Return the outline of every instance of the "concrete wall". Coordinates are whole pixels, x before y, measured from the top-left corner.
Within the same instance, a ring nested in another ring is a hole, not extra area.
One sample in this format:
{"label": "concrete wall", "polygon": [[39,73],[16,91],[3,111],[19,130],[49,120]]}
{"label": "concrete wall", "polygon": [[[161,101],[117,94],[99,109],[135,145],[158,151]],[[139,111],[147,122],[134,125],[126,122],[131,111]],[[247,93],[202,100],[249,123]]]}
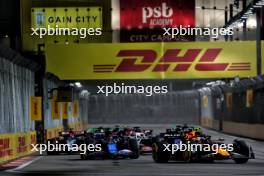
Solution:
{"label": "concrete wall", "polygon": [[[264,129],[264,124],[252,124],[242,123],[227,121],[223,121],[222,128],[222,130],[220,131],[234,135],[252,138],[262,140],[264,140],[264,130],[261,129]],[[220,129],[219,121],[212,118],[204,117],[202,117],[201,120],[201,126],[219,131]]]}
{"label": "concrete wall", "polygon": [[216,120],[212,118],[208,117],[201,117],[201,125],[204,127],[216,130],[220,130],[219,120]]}
{"label": "concrete wall", "polygon": [[224,121],[223,124],[223,132],[224,132],[236,135],[253,138],[255,139],[259,139],[264,140],[264,124],[250,124],[242,123],[232,122]]}

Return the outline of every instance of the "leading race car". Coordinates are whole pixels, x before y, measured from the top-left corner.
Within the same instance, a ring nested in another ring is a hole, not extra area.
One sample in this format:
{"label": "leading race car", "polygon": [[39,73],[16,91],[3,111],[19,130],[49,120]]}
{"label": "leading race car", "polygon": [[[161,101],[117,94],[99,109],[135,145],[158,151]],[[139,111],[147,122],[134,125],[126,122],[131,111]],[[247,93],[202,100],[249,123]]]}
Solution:
{"label": "leading race car", "polygon": [[[254,154],[251,147],[247,145],[244,141],[236,139],[233,142],[233,144],[226,144],[221,140],[212,140],[210,136],[203,134],[201,130],[193,127],[179,126],[174,129],[167,129],[165,133],[162,133],[154,138],[153,145],[153,160],[158,163],[165,163],[171,160],[190,162],[212,162],[215,160],[220,160],[233,159],[237,164],[246,163],[250,159],[255,159]],[[184,146],[182,151],[181,147]]]}
{"label": "leading race car", "polygon": [[95,129],[93,133],[88,133],[86,136],[84,144],[88,145],[92,144],[97,145],[99,144],[101,146],[101,150],[99,151],[91,151],[87,150],[85,153],[81,153],[81,159],[98,159],[96,158],[105,159],[122,159],[126,158],[133,159],[137,159],[139,156],[139,148],[137,140],[133,137],[125,135],[127,133],[121,128],[117,128],[113,129],[107,128],[101,128],[96,130]]}

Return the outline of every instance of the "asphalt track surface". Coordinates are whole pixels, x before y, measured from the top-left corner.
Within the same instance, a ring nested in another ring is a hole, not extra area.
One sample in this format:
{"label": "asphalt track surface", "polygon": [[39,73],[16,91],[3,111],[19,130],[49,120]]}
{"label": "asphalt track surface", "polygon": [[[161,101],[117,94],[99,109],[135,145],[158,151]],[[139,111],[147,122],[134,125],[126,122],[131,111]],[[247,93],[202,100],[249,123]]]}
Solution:
{"label": "asphalt track surface", "polygon": [[[105,176],[144,176],[148,175],[155,176],[171,176],[176,175],[191,176],[196,175],[200,176],[231,175],[264,175],[264,142],[249,139],[239,138],[243,139],[252,146],[255,153],[256,159],[252,160],[245,164],[235,164],[232,160],[220,161],[216,161],[213,163],[195,163],[173,162],[162,164],[158,164],[153,162],[151,155],[145,155],[135,160],[81,160],[79,155],[40,156],[36,156],[34,160],[30,163],[26,163],[26,165],[16,169],[0,172],[0,176],[42,176],[46,175],[69,176],[80,176],[78,175],[96,176],[100,175]],[[233,136],[209,130],[205,130],[215,139],[222,138],[226,139],[226,143],[232,142],[233,139],[238,138]],[[164,125],[156,126],[149,125],[145,127],[154,129],[156,133],[163,131],[171,125]]]}

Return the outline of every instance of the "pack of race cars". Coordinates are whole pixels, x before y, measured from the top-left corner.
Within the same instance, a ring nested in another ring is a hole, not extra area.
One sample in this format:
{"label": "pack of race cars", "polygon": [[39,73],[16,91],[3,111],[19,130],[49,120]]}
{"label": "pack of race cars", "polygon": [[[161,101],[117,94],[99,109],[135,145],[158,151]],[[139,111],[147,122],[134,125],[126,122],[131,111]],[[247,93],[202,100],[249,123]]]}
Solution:
{"label": "pack of race cars", "polygon": [[[204,134],[200,128],[191,127],[185,126],[178,126],[172,129],[167,129],[165,133],[162,133],[156,136],[153,140],[153,151],[152,153],[154,161],[158,163],[165,163],[170,160],[190,162],[201,162],[205,161],[208,162],[212,162],[215,160],[223,160],[232,159],[238,164],[246,163],[250,159],[254,159],[255,157],[252,148],[245,143],[245,141],[241,140],[235,139],[232,144],[225,144],[223,139],[216,140],[212,140],[211,136]],[[181,150],[181,147],[185,149]]]}
{"label": "pack of race cars", "polygon": [[[252,148],[243,141],[241,140],[235,139],[232,144],[225,144],[223,139],[216,140],[212,140],[210,136],[204,133],[200,128],[186,125],[178,125],[178,126],[168,129],[163,133],[157,135],[153,135],[153,130],[147,129],[142,129],[139,127],[124,127],[116,126],[113,128],[97,127],[99,128],[91,128],[86,131],[76,131],[70,130],[59,133],[59,137],[54,139],[48,140],[49,143],[58,144],[67,144],[68,148],[61,152],[47,152],[48,155],[63,153],[76,153],[80,154],[81,159],[136,159],[140,157],[140,155],[147,154],[152,154],[153,160],[157,163],[166,163],[172,160],[174,161],[193,162],[212,162],[215,160],[224,160],[231,159],[240,164],[245,163],[250,159],[254,159],[255,157]],[[87,146],[100,146],[100,150],[85,150],[85,152],[81,152],[78,150],[73,150],[73,145],[80,146],[84,145]]]}

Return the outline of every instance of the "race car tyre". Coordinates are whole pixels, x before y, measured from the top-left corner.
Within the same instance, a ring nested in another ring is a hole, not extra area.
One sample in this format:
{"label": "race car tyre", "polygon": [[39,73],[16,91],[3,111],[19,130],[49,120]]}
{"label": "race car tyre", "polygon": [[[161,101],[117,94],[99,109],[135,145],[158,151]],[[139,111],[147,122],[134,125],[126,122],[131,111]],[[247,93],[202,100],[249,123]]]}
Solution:
{"label": "race car tyre", "polygon": [[250,150],[249,146],[244,142],[246,141],[240,140],[235,139],[233,145],[235,154],[236,153],[238,153],[246,157],[244,158],[233,158],[234,161],[238,164],[240,164],[247,163],[249,158]]}
{"label": "race car tyre", "polygon": [[128,158],[133,159],[138,159],[140,155],[138,143],[136,139],[129,139],[129,146],[130,150],[134,153]]}
{"label": "race car tyre", "polygon": [[248,158],[234,158],[235,163],[238,164],[243,164],[248,162]]}
{"label": "race car tyre", "polygon": [[170,156],[169,153],[163,151],[163,143],[154,143],[152,147],[152,154],[153,160],[157,163],[167,163],[168,161]]}

